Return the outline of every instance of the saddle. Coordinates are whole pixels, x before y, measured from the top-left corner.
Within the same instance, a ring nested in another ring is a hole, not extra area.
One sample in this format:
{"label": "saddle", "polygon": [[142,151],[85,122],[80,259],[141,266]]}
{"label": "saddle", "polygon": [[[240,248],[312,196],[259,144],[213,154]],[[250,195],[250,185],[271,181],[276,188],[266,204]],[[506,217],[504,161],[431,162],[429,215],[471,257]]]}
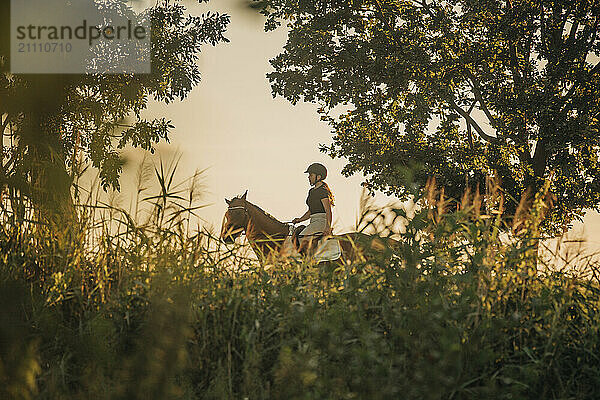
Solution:
{"label": "saddle", "polygon": [[[307,226],[301,225],[296,227],[295,228],[292,234],[292,242],[296,250],[299,248],[300,244],[300,240],[299,236],[300,232]],[[322,239],[323,235],[322,233],[318,233],[311,236],[318,242]]]}
{"label": "saddle", "polygon": [[[324,236],[323,233],[319,233],[312,235],[317,244],[317,251],[315,255],[315,259],[322,261],[329,261],[338,259],[341,255],[341,248],[338,239],[328,239],[325,243],[321,243]],[[301,231],[306,227],[302,225],[295,227],[292,233],[292,243],[297,252],[300,246],[299,239],[299,235]]]}
{"label": "saddle", "polygon": [[298,250],[300,245],[299,233],[307,226],[304,225],[299,225],[294,228],[292,235],[292,242],[294,246],[295,249]]}

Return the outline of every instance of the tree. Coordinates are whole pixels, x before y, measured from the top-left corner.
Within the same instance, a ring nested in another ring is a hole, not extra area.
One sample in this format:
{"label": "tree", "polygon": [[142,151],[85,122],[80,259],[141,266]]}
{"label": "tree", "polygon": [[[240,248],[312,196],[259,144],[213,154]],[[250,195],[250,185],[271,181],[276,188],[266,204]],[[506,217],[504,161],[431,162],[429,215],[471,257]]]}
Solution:
{"label": "tree", "polygon": [[[184,6],[176,1],[162,0],[143,12],[151,25],[151,72],[147,74],[64,74],[17,75],[10,73],[9,20],[9,1],[2,0],[2,30],[0,34],[0,131],[3,135],[0,176],[0,193],[7,189],[30,201],[36,206],[57,211],[71,202],[70,190],[79,155],[99,169],[102,187],[120,189],[119,179],[123,164],[118,151],[128,145],[154,151],[153,145],[164,139],[168,141],[169,132],[174,126],[166,118],[144,119],[139,115],[147,105],[149,96],[168,103],[176,98],[183,100],[201,78],[196,61],[202,45],[229,41],[224,36],[229,20],[229,16],[208,12],[200,16],[186,15]],[[121,0],[115,0],[114,4],[125,17],[134,12]]]}
{"label": "tree", "polygon": [[[600,209],[600,138],[599,134],[600,102],[600,74],[598,29],[600,21],[600,2],[585,0],[262,0],[262,13],[267,16],[265,30],[275,29],[284,20],[288,22],[289,36],[282,53],[270,61],[275,71],[268,74],[274,96],[283,96],[294,104],[301,100],[320,103],[322,118],[332,125],[334,136],[332,145],[321,145],[321,150],[333,157],[345,157],[348,161],[342,172],[347,176],[361,170],[367,178],[365,186],[407,199],[412,178],[420,188],[424,186],[428,177],[433,175],[451,197],[459,198],[465,188],[484,184],[486,176],[495,175],[501,179],[503,191],[517,200],[526,190],[537,191],[545,180],[552,176],[551,190],[556,198],[553,209],[544,222],[546,233],[556,233],[568,227],[574,219],[582,219],[586,208]],[[413,165],[414,177],[407,173]]]}

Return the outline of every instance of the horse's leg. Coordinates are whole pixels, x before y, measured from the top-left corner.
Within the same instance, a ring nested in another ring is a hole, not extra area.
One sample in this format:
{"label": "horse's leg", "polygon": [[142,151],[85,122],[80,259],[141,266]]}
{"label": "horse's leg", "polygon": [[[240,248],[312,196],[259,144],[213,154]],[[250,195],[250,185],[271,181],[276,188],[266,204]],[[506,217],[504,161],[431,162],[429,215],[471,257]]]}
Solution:
{"label": "horse's leg", "polygon": [[317,238],[313,235],[307,235],[309,236],[301,237],[300,242],[300,248],[299,252],[304,255],[308,256],[312,256],[312,255],[315,250],[316,245],[318,242]]}
{"label": "horse's leg", "polygon": [[354,258],[354,251],[352,243],[348,238],[347,236],[340,236],[338,239],[341,249],[341,256],[340,258],[343,263],[348,262],[346,261],[352,262]]}
{"label": "horse's leg", "polygon": [[301,237],[299,238],[300,242],[298,250],[300,254],[306,255],[310,246],[311,237]]}

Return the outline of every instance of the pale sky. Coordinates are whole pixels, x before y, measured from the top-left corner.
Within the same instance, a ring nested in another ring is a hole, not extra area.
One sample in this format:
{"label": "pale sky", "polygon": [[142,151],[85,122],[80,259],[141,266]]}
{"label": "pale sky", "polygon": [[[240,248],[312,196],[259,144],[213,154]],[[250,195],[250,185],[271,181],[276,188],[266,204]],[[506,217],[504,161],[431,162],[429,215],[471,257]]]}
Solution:
{"label": "pale sky", "polygon": [[[182,153],[179,175],[183,177],[192,175],[195,170],[209,168],[203,175],[207,190],[202,202],[210,205],[199,212],[203,219],[219,229],[226,206],[224,199],[241,194],[248,188],[248,199],[283,222],[303,214],[307,210],[305,200],[309,186],[305,169],[311,162],[320,162],[327,166],[329,173],[327,180],[336,198],[336,206],[333,211],[334,233],[348,232],[355,222],[360,198],[362,176],[344,177],[339,173],[346,163],[345,159],[333,160],[317,149],[320,143],[329,144],[333,141],[330,127],[319,119],[314,104],[299,103],[295,106],[280,97],[273,100],[269,83],[265,74],[273,70],[268,61],[280,53],[288,35],[282,28],[266,34],[263,29],[264,16],[242,6],[244,0],[212,0],[207,5],[189,1],[185,3],[190,13],[199,14],[205,9],[230,14],[231,20],[226,36],[231,42],[220,44],[216,47],[204,46],[199,61],[202,80],[182,103],[178,101],[169,105],[152,102],[144,116],[170,118],[176,127],[172,132],[170,145],[160,144],[159,149],[166,159],[177,150]],[[586,235],[590,248],[600,249],[600,214],[589,211],[584,224],[576,224],[573,235]],[[121,182],[125,196],[133,183],[132,168],[127,168]],[[394,200],[378,193],[375,201],[382,205]]]}

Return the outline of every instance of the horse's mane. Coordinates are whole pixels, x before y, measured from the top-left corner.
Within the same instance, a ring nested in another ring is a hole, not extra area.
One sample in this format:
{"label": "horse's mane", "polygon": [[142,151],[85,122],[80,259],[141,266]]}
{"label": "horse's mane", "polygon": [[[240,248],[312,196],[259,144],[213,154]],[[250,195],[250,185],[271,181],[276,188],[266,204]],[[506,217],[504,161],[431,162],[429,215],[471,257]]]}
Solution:
{"label": "horse's mane", "polygon": [[260,207],[252,203],[245,199],[242,199],[242,195],[236,197],[235,198],[244,200],[247,203],[252,206],[260,212],[260,213],[273,222],[280,224],[285,225],[285,224],[267,212],[265,211]]}

